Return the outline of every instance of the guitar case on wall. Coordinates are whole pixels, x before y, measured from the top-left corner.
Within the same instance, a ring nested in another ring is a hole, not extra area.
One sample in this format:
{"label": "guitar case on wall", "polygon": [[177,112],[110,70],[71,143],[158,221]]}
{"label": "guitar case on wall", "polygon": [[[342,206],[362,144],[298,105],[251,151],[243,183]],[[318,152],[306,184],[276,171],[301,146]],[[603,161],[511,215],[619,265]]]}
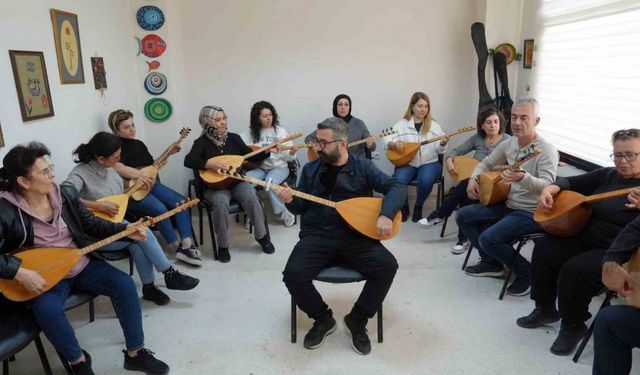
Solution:
{"label": "guitar case on wall", "polygon": [[494,71],[494,77],[496,77],[496,87],[498,79],[500,83],[500,91],[496,88],[496,94],[495,103],[498,108],[503,114],[505,118],[505,132],[511,136],[512,134],[510,123],[511,109],[513,104],[508,85],[507,64],[506,57],[503,53],[497,52],[493,55]]}
{"label": "guitar case on wall", "polygon": [[485,106],[493,104],[493,100],[487,88],[485,77],[486,66],[489,54],[486,42],[484,25],[479,22],[474,22],[471,27],[471,36],[478,58],[478,64],[477,68],[479,93],[479,109]]}

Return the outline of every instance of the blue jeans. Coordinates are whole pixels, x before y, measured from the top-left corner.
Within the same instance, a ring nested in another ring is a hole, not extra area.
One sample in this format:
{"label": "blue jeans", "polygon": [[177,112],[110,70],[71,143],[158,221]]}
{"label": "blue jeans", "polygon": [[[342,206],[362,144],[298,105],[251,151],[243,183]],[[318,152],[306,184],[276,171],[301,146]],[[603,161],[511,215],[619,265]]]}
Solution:
{"label": "blue jeans", "polygon": [[[396,167],[393,176],[395,178],[400,182],[406,185],[417,175],[416,199],[415,204],[417,206],[422,206],[432,190],[434,182],[442,173],[442,164],[438,161],[422,165],[418,168],[408,165],[400,167]],[[405,202],[405,207],[408,207],[408,198]]]}
{"label": "blue jeans", "polygon": [[72,362],[77,360],[83,355],[72,326],[65,315],[64,302],[70,294],[73,289],[96,295],[104,295],[110,297],[115,308],[117,316],[123,331],[127,350],[135,350],[144,347],[144,335],[142,325],[141,308],[133,280],[125,273],[101,260],[90,258],[88,265],[75,277],[61,281],[48,291],[27,303],[33,313],[36,320],[48,339],[67,361]]}
{"label": "blue jeans", "polygon": [[[279,185],[286,180],[289,174],[289,170],[288,167],[279,167],[281,168],[268,169],[270,170],[259,168],[255,169],[247,172],[247,175],[261,180],[268,181],[272,178],[272,183]],[[286,208],[284,204],[279,200],[277,193],[274,189],[270,189],[268,193],[273,211],[274,214],[281,214]]]}
{"label": "blue jeans", "polygon": [[625,375],[630,373],[632,365],[632,347],[640,348],[640,310],[632,306],[610,306],[600,310],[595,320],[594,337],[594,354],[593,375]]}
{"label": "blue jeans", "polygon": [[116,241],[99,249],[98,251],[118,251],[126,248],[131,254],[135,264],[141,280],[142,284],[151,284],[155,281],[154,266],[158,272],[163,272],[170,268],[171,264],[164,253],[155,236],[148,227],[146,230],[147,239],[144,241]]}
{"label": "blue jeans", "polygon": [[[158,216],[174,208],[182,201],[186,201],[186,198],[158,181],[156,181],[155,185],[147,196],[140,201],[130,199],[128,207],[133,211],[150,216]],[[191,220],[187,209],[174,215],[177,225],[177,229],[181,239],[192,238]],[[155,224],[156,227],[160,232],[162,236],[169,245],[178,242],[170,217]]]}
{"label": "blue jeans", "polygon": [[501,264],[510,265],[515,255],[515,259],[512,269],[517,276],[530,276],[531,266],[528,260],[514,250],[512,243],[524,235],[540,231],[540,227],[533,219],[533,212],[517,209],[509,209],[504,202],[489,206],[479,204],[468,205],[458,210],[456,220],[459,228],[470,241],[474,247],[478,249],[482,261],[494,265]]}

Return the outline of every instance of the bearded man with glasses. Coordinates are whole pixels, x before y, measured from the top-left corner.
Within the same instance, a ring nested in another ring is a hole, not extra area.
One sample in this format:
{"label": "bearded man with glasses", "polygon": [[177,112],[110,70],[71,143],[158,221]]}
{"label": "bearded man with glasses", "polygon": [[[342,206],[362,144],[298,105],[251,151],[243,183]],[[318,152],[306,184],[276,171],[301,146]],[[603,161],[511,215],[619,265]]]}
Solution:
{"label": "bearded man with glasses", "polygon": [[[632,204],[628,204],[625,196],[591,203],[592,216],[584,231],[573,237],[561,238],[548,235],[536,243],[532,257],[532,282],[531,297],[535,302],[535,308],[530,314],[517,319],[517,325],[523,328],[536,328],[562,320],[559,333],[550,350],[554,355],[568,355],[572,353],[587,330],[585,323],[591,316],[588,310],[592,298],[605,288],[601,276],[603,259],[607,260],[605,254],[623,228],[638,217],[639,210],[633,205],[634,201],[629,197]],[[584,195],[589,195],[640,186],[640,162],[637,158],[640,153],[640,131],[636,129],[615,131],[612,137],[613,151],[611,156],[616,167],[601,168],[581,175],[564,178],[559,178],[552,184],[543,189],[538,199],[538,207],[552,209],[555,197],[561,190],[572,190]]]}

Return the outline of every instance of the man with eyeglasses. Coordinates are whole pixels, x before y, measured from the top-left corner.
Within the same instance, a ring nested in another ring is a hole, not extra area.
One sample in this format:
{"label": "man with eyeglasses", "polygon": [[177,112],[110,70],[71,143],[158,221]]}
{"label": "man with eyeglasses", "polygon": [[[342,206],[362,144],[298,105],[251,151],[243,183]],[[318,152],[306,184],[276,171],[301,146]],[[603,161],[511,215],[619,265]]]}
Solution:
{"label": "man with eyeglasses", "polygon": [[[609,259],[605,255],[615,239],[627,224],[637,219],[640,211],[632,205],[626,204],[627,200],[624,196],[591,203],[592,217],[584,230],[575,237],[561,238],[549,235],[536,243],[532,257],[532,286],[531,297],[535,302],[535,308],[530,314],[517,319],[517,325],[523,328],[537,328],[561,320],[560,330],[550,349],[554,355],[568,355],[572,353],[587,330],[585,323],[591,316],[588,310],[592,297],[604,290],[605,286],[601,278],[603,258],[607,265]],[[640,160],[636,158],[640,153],[640,139],[637,129],[615,131],[612,137],[614,167],[601,168],[581,175],[558,179],[542,191],[538,199],[538,206],[544,209],[553,209],[554,196],[563,190],[572,190],[584,195],[591,195],[638,186],[640,185]],[[625,257],[615,257],[615,261],[621,261]],[[639,237],[634,247],[640,244]],[[632,204],[637,202],[630,198]],[[556,309],[556,298],[559,304]]]}
{"label": "man with eyeglasses", "polygon": [[[323,269],[339,261],[363,274],[367,280],[361,294],[350,313],[344,317],[344,324],[351,339],[352,347],[358,354],[369,354],[371,347],[366,328],[367,320],[373,317],[384,299],[392,283],[398,267],[395,257],[378,241],[365,236],[350,228],[335,209],[298,198],[294,198],[290,189],[282,189],[278,195],[292,213],[301,215],[300,240],[293,249],[283,273],[283,280],[299,308],[314,320],[313,328],[304,337],[304,348],[315,349],[322,345],[326,336],[333,332],[337,325],[332,312],[322,299],[312,282]],[[348,141],[346,123],[341,118],[331,117],[317,124],[316,149],[320,159],[304,165],[297,190],[319,197],[336,201],[372,195],[372,189],[385,195],[377,222],[377,232],[382,237],[387,237],[391,234],[392,220],[401,208],[406,198],[406,186],[380,171],[370,160],[352,155],[347,150]]]}

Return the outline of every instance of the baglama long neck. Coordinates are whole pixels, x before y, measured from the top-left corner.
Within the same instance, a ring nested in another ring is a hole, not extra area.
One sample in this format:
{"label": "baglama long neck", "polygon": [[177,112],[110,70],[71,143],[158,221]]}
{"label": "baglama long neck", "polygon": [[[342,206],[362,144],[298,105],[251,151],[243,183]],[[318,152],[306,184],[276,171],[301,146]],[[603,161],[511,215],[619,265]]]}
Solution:
{"label": "baglama long neck", "polygon": [[245,160],[249,158],[276,146],[280,144],[297,138],[301,136],[303,134],[300,132],[296,132],[289,136],[275,141],[271,143],[245,155],[242,156]]}
{"label": "baglama long neck", "polygon": [[628,195],[632,189],[638,187],[633,187],[617,190],[591,195],[586,197],[584,201],[587,202],[595,202],[615,198],[623,196]]}
{"label": "baglama long neck", "polygon": [[170,145],[169,147],[165,149],[161,155],[156,159],[155,159],[153,164],[156,168],[160,169],[166,164],[168,159],[170,155],[174,154],[178,148],[180,143],[188,136],[190,129],[186,130],[188,131],[183,130],[178,140]]}
{"label": "baglama long neck", "polygon": [[473,130],[477,128],[469,126],[471,127],[467,127],[459,129],[451,133],[450,133],[440,136],[428,139],[424,141],[420,142],[420,145],[424,145],[438,141],[442,140],[446,137],[450,137],[455,135]]}

